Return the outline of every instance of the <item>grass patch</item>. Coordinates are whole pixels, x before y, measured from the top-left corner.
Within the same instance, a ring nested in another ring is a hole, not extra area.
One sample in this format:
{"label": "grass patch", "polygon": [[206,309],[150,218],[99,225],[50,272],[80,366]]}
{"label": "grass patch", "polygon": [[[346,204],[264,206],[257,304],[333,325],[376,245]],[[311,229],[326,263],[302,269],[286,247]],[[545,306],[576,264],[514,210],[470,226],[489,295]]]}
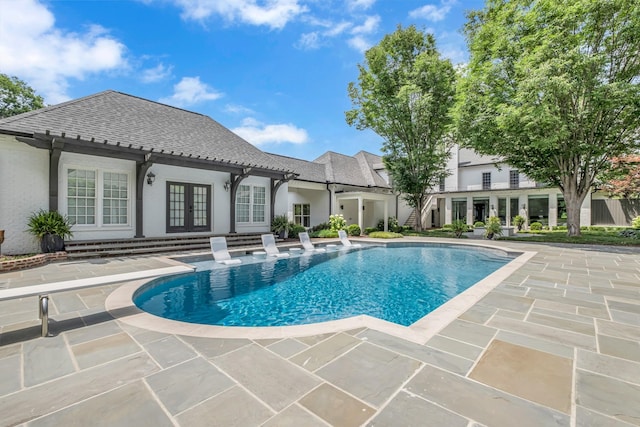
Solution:
{"label": "grass patch", "polygon": [[566,230],[544,230],[538,231],[530,236],[500,237],[500,240],[507,240],[537,242],[561,243],[580,244],[612,245],[623,246],[640,246],[640,238],[624,237],[620,235],[620,231],[625,230],[621,228],[609,227],[595,228],[597,227],[589,227],[581,230],[581,236],[568,236]]}
{"label": "grass patch", "polygon": [[378,231],[374,231],[376,232],[371,232],[368,237],[374,238],[391,239],[396,238],[400,238],[404,237],[404,235],[399,233],[392,232]]}
{"label": "grass patch", "polygon": [[[420,231],[411,230],[405,231],[402,234],[406,236],[430,237],[453,238],[457,238],[452,230],[449,228],[444,228],[440,229],[432,229]],[[458,238],[468,238],[464,234]]]}

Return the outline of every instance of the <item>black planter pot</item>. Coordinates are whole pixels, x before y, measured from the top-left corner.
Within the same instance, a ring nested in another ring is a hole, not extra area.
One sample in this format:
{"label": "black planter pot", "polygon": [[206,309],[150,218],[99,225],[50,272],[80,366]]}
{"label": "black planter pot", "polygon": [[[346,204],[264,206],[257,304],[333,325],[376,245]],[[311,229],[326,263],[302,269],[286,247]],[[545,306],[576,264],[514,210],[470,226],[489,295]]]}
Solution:
{"label": "black planter pot", "polygon": [[42,237],[41,244],[41,249],[43,253],[52,253],[60,251],[64,251],[65,246],[64,245],[64,239],[57,235],[50,234],[46,234]]}

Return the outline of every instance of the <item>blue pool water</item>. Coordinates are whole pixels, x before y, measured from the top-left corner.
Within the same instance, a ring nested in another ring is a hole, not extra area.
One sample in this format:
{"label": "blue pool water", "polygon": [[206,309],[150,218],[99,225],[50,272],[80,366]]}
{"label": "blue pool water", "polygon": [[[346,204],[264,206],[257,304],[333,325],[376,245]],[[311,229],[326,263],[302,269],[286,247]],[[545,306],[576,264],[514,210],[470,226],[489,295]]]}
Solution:
{"label": "blue pool water", "polygon": [[133,302],[141,309],[161,317],[193,323],[232,326],[281,326],[307,324],[350,317],[365,314],[406,326],[410,325],[453,297],[509,262],[512,258],[501,252],[481,249],[434,245],[429,246],[405,244],[399,247],[371,247],[358,250],[346,250],[245,264],[153,280],[135,293]]}

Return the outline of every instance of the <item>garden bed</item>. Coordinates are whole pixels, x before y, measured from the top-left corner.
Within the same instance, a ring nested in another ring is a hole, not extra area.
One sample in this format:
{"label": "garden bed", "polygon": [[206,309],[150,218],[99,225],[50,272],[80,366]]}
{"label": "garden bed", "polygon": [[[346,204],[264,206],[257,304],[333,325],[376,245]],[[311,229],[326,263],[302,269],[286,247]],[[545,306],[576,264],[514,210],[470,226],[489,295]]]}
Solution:
{"label": "garden bed", "polygon": [[67,258],[67,252],[54,252],[56,253],[41,254],[22,256],[8,257],[10,256],[3,256],[0,260],[0,273],[40,266],[55,260],[62,260]]}

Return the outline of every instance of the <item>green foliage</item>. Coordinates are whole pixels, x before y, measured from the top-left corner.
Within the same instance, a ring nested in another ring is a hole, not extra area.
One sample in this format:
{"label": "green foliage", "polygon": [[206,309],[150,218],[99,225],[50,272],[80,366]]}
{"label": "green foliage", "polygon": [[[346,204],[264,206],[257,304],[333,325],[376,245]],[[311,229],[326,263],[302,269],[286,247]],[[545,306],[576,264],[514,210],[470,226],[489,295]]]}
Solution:
{"label": "green foliage", "polygon": [[640,230],[632,229],[626,229],[618,232],[619,236],[626,238],[636,239],[640,239]]}
{"label": "green foliage", "polygon": [[473,226],[475,228],[480,228],[485,227],[485,223],[481,221],[476,221]]}
{"label": "green foliage", "polygon": [[445,229],[451,229],[453,228],[453,224],[445,224],[440,228]]}
{"label": "green foliage", "polygon": [[390,239],[399,238],[403,238],[404,236],[403,234],[392,232],[378,231],[376,231],[369,234],[369,237],[373,238]]}
{"label": "green foliage", "polygon": [[65,238],[72,237],[71,224],[68,218],[55,211],[40,210],[40,211],[32,213],[28,219],[27,227],[27,231],[39,239],[42,239],[46,234],[56,235],[64,239]]}
{"label": "green foliage", "polygon": [[532,222],[529,227],[531,231],[539,231],[543,229],[543,225],[539,222],[535,221],[537,222]]}
{"label": "green foliage", "polygon": [[526,219],[522,216],[520,215],[516,215],[513,219],[513,224],[519,229],[517,230],[521,230],[525,223],[526,223]]}
{"label": "green foliage", "polygon": [[346,221],[343,216],[342,214],[336,214],[334,215],[330,215],[329,219],[330,229],[334,231],[337,231],[342,230],[346,228]]}
{"label": "green foliage", "polygon": [[327,222],[323,222],[325,223],[321,223],[311,228],[311,232],[316,232],[322,230],[327,230],[331,228],[331,225]]}
{"label": "green foliage", "polygon": [[44,101],[42,97],[34,93],[36,92],[23,81],[14,76],[12,77],[0,73],[0,118],[10,117],[15,115],[44,107]]}
{"label": "green foliage", "polygon": [[632,228],[636,229],[640,229],[640,216],[636,216],[632,221]]}
{"label": "green foliage", "polygon": [[[398,222],[396,217],[392,216],[389,216],[387,220],[388,230],[394,231],[399,227]],[[384,219],[380,219],[377,224],[377,230],[380,231],[384,231]]]}
{"label": "green foliage", "polygon": [[360,236],[361,232],[361,231],[360,227],[356,224],[350,224],[346,229],[348,235],[351,236]]}
{"label": "green foliage", "polygon": [[337,238],[338,236],[338,232],[337,230],[333,230],[323,229],[325,230],[320,230],[314,233],[313,233],[312,237],[327,238]]}
{"label": "green foliage", "polygon": [[482,154],[501,157],[503,161],[537,181],[560,187],[566,201],[568,235],[580,234],[580,207],[598,175],[611,167],[610,158],[633,152],[640,142],[637,131],[640,127],[640,61],[629,61],[629,52],[640,52],[640,15],[636,1],[630,0],[595,1],[591,0],[559,1],[555,0],[488,0],[483,10],[470,13],[465,29],[470,49],[470,60],[458,88],[457,100],[454,112],[456,135],[458,141]]}
{"label": "green foliage", "polygon": [[293,238],[295,239],[299,237],[299,233],[304,232],[306,231],[305,227],[301,225],[297,224],[291,224],[291,226],[288,234],[289,238]]}
{"label": "green foliage", "polygon": [[377,227],[368,227],[364,229],[364,234],[368,235],[372,232],[379,231]]}
{"label": "green foliage", "polygon": [[271,224],[271,231],[278,233],[284,232],[290,230],[292,225],[289,221],[287,215],[276,215],[273,220]]}
{"label": "green foliage", "polygon": [[488,239],[493,239],[502,235],[502,231],[500,219],[496,216],[492,216],[488,218],[485,228],[485,237]]}
{"label": "green foliage", "polygon": [[[426,199],[427,190],[437,184],[447,173],[445,169],[450,153],[451,142],[447,135],[447,128],[451,121],[449,110],[454,103],[455,81],[456,75],[450,60],[439,57],[434,36],[418,31],[414,25],[403,29],[399,24],[395,32],[385,36],[381,42],[365,52],[365,65],[359,65],[358,83],[351,82],[347,89],[354,108],[346,113],[346,122],[360,130],[371,129],[383,138],[383,162],[394,183],[395,190],[400,192],[409,205],[421,211]],[[418,215],[418,229],[423,228]]]}
{"label": "green foliage", "polygon": [[458,238],[462,236],[462,234],[468,231],[468,227],[465,221],[461,220],[454,220],[451,225],[451,229],[456,237]]}

